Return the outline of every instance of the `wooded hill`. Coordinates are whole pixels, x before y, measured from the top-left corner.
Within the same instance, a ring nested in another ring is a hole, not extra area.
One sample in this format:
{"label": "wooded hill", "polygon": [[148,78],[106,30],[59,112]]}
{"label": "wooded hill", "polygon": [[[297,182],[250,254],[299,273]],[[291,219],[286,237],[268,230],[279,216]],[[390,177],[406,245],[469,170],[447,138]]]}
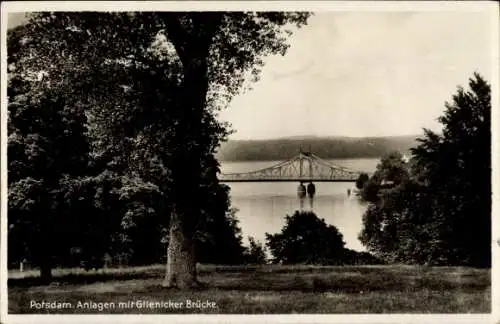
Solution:
{"label": "wooded hill", "polygon": [[415,146],[417,135],[411,135],[407,136],[369,137],[296,137],[262,140],[231,140],[223,144],[217,154],[218,160],[227,161],[258,161],[285,160],[298,154],[300,150],[307,151],[311,151],[315,154],[325,159],[340,158],[378,158],[392,151],[408,152],[409,148]]}

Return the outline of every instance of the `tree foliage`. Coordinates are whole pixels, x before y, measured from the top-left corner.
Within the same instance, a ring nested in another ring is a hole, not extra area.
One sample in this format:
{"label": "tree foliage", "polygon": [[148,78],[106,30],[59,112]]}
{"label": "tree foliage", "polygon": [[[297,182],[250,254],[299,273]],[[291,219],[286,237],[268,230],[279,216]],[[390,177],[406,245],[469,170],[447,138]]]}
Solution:
{"label": "tree foliage", "polygon": [[257,241],[252,237],[248,237],[249,243],[249,245],[245,252],[245,258],[244,262],[247,264],[263,264],[267,263],[267,258],[265,250],[265,247],[258,241]]}
{"label": "tree foliage", "polygon": [[326,224],[324,220],[316,216],[313,212],[305,211],[297,211],[291,216],[286,215],[286,223],[282,229],[281,233],[271,234],[266,233],[266,244],[273,256],[272,263],[293,264],[297,263],[306,264],[337,265],[343,265],[380,264],[384,262],[369,252],[360,252],[346,248],[343,240],[343,236],[335,226]]}
{"label": "tree foliage", "polygon": [[[100,247],[123,246],[137,251],[153,248],[139,247],[136,241],[155,237],[167,237],[173,252],[168,259],[167,272],[168,285],[189,286],[195,281],[195,254],[206,256],[206,246],[195,242],[219,240],[236,228],[234,217],[228,214],[227,189],[219,184],[217,178],[219,166],[214,154],[219,145],[228,135],[227,125],[218,122],[215,115],[218,110],[224,108],[232,97],[241,91],[249,74],[256,81],[265,56],[285,53],[288,46],[287,40],[293,26],[300,27],[306,23],[309,13],[235,12],[45,12],[31,14],[29,22],[8,32],[9,72],[13,76],[9,84],[9,103],[9,152],[12,156],[9,172],[18,173],[9,184],[11,223],[23,223],[16,213],[23,208],[22,201],[41,198],[59,205],[59,201],[40,192],[54,193],[60,179],[76,179],[83,170],[88,178],[73,191],[80,203],[86,202],[88,206],[80,209],[101,216],[113,209],[112,215],[122,215],[109,221],[120,226],[104,226]],[[17,129],[33,123],[30,116],[32,112],[43,113],[36,129],[23,132]],[[25,222],[30,229],[37,222],[44,226],[43,235],[51,237],[49,221],[38,217],[36,222]],[[59,145],[56,131],[76,136]],[[54,160],[54,174],[39,171],[40,167]],[[65,109],[72,112],[60,122],[53,118]],[[199,235],[208,228],[226,233],[218,235]],[[239,238],[236,234],[230,249],[237,251]],[[41,211],[30,206],[30,217],[36,217]],[[46,249],[45,259],[53,258],[53,247]],[[81,167],[75,161],[83,157],[89,158]],[[50,158],[61,152],[65,154],[62,158]],[[34,158],[36,163],[29,166],[23,165]],[[42,239],[34,237],[33,246]],[[52,208],[58,216],[60,208]],[[13,229],[9,238],[16,237]],[[46,136],[43,132],[55,132]],[[88,235],[96,235],[92,229]]]}
{"label": "tree foliage", "polygon": [[267,245],[274,258],[272,262],[287,264],[299,263],[312,264],[332,264],[341,262],[345,243],[342,235],[337,228],[331,225],[327,225],[324,220],[319,218],[312,212],[301,212],[297,211],[291,216],[287,215],[285,219],[285,224],[281,233],[273,234],[266,233],[266,237]]}
{"label": "tree foliage", "polygon": [[365,173],[362,173],[358,178],[356,181],[355,185],[358,190],[363,189],[364,185],[369,181],[369,175]]}
{"label": "tree foliage", "polygon": [[477,72],[469,81],[469,91],[459,87],[451,102],[445,104],[445,114],[438,119],[443,126],[442,135],[424,129],[424,136],[419,139],[419,145],[412,149],[412,158],[409,179],[404,175],[400,184],[384,193],[380,199],[373,201],[363,219],[364,226],[360,238],[369,249],[391,261],[434,264],[490,266],[491,212],[491,135],[490,131],[491,97],[490,85]]}
{"label": "tree foliage", "polygon": [[360,195],[362,200],[370,202],[378,202],[381,192],[388,188],[395,187],[408,180],[410,176],[410,165],[404,159],[402,154],[398,151],[394,151],[382,157],[379,163],[378,163],[375,171],[371,177],[361,175],[357,182],[361,185],[361,177],[363,177],[363,184],[360,189]]}
{"label": "tree foliage", "polygon": [[[70,241],[74,243],[75,235],[79,230],[76,224],[77,214],[71,212],[70,206],[76,203],[72,190],[84,177],[88,159],[88,145],[83,124],[84,114],[78,107],[68,104],[61,94],[60,89],[45,88],[38,80],[30,80],[17,75],[9,79],[8,90],[9,133],[8,144],[9,163],[8,168],[9,190],[8,196],[9,218],[9,234],[10,258],[18,261],[28,256],[41,267],[44,277],[50,276],[51,265],[64,257],[68,251],[64,249]],[[52,238],[58,238],[60,245]]]}

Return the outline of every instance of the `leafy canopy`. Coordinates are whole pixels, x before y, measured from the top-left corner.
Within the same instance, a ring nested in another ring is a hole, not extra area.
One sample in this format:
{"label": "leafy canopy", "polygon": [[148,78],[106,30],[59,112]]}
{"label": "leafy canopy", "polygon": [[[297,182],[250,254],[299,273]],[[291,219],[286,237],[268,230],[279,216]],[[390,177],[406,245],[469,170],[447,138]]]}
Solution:
{"label": "leafy canopy", "polygon": [[[9,108],[9,221],[11,229],[9,240],[38,231],[41,236],[32,235],[32,242],[16,241],[34,248],[47,238],[55,236],[53,222],[63,215],[71,215],[80,228],[96,228],[94,221],[103,222],[102,215],[113,215],[99,233],[89,230],[89,236],[67,234],[68,240],[59,242],[62,250],[80,243],[73,240],[100,242],[91,248],[93,255],[107,246],[128,246],[127,242],[139,239],[137,227],[145,222],[141,217],[154,214],[166,215],[172,198],[172,153],[178,147],[191,146],[177,137],[178,124],[188,125],[193,122],[186,113],[185,97],[177,95],[185,80],[186,71],[194,54],[204,56],[207,62],[208,88],[199,96],[207,98],[199,122],[200,135],[196,139],[201,151],[201,183],[192,184],[200,189],[201,211],[198,225],[217,223],[216,218],[225,218],[231,228],[235,227],[228,215],[227,190],[217,183],[218,164],[212,154],[229,133],[227,125],[217,122],[215,112],[226,106],[230,99],[242,89],[247,76],[251,75],[256,81],[265,55],[285,53],[292,25],[303,26],[309,13],[287,13],[215,12],[211,13],[151,12],[102,13],[90,12],[44,12],[31,14],[28,22],[8,32]],[[164,235],[158,222],[169,223],[161,217],[148,225],[151,230],[160,227],[151,237]],[[43,258],[51,258],[54,252],[50,246]],[[89,213],[97,217],[86,217]]]}
{"label": "leafy canopy", "polygon": [[409,164],[410,177],[394,168],[387,168],[387,174],[395,174],[402,181],[392,189],[385,192],[380,199],[373,199],[363,219],[363,228],[360,239],[370,250],[382,256],[387,260],[400,262],[455,265],[490,266],[491,212],[491,94],[490,85],[476,72],[469,82],[469,90],[459,87],[451,102],[446,102],[444,115],[438,119],[443,126],[442,135],[426,129],[418,145],[412,149],[412,159]]}
{"label": "leafy canopy", "polygon": [[297,211],[291,216],[287,215],[285,219],[285,225],[280,233],[272,234],[266,233],[267,246],[274,258],[274,262],[289,264],[297,263],[316,264],[330,264],[339,263],[343,256],[345,242],[342,235],[335,226],[327,225],[324,220],[319,218],[312,212],[301,212]]}

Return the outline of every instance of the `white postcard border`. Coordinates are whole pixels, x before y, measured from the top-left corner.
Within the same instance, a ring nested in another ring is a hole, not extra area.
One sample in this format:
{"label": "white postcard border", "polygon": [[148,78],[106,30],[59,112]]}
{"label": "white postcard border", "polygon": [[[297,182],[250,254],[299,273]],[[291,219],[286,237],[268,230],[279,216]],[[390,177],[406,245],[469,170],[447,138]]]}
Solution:
{"label": "white postcard border", "polygon": [[[359,323],[363,322],[376,323],[420,323],[424,322],[449,323],[500,323],[500,227],[497,219],[500,214],[500,172],[499,168],[500,156],[500,146],[499,73],[499,14],[498,5],[491,1],[312,1],[127,1],[123,2],[113,1],[16,1],[2,3],[1,36],[1,166],[1,198],[0,281],[0,323],[64,323],[71,321],[86,323],[112,323],[116,322],[131,323],[155,322],[184,323],[257,323]],[[160,11],[201,11],[210,10],[239,11],[243,10],[266,11],[272,10],[303,11],[490,11],[492,16],[492,67],[495,72],[491,81],[492,89],[492,187],[493,191],[492,218],[492,314],[439,314],[435,315],[409,314],[317,315],[7,315],[7,241],[6,237],[7,227],[7,128],[6,124],[7,116],[6,75],[6,44],[7,14],[15,12],[51,11],[133,11],[135,10]]]}

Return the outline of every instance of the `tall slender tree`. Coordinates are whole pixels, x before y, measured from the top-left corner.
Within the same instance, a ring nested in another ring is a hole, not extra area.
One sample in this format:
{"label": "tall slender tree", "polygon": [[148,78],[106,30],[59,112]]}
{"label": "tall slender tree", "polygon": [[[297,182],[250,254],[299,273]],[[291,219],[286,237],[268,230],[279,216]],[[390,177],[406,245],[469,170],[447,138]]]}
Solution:
{"label": "tall slender tree", "polygon": [[303,24],[308,14],[258,13],[173,13],[165,16],[162,20],[165,24],[167,36],[173,44],[183,67],[180,96],[183,107],[182,113],[190,123],[178,123],[176,129],[177,143],[184,143],[174,148],[172,168],[173,198],[174,203],[170,223],[170,241],[168,251],[168,262],[164,286],[188,287],[196,284],[196,273],[192,237],[200,208],[190,199],[191,195],[197,196],[199,192],[198,185],[202,171],[200,142],[202,137],[202,114],[205,109],[211,83],[216,87],[223,87],[229,95],[237,93],[244,79],[244,73],[250,70],[256,75],[259,71],[256,67],[262,63],[260,56],[286,51],[286,45],[281,28],[288,23]]}
{"label": "tall slender tree", "polygon": [[458,88],[451,101],[445,104],[445,113],[438,119],[443,126],[442,136],[426,129],[425,136],[420,139],[420,144],[412,150],[415,160],[415,172],[433,198],[433,208],[439,212],[440,243],[442,241],[443,257],[449,263],[479,266],[491,266],[491,93],[491,86],[480,74],[475,73],[469,80],[469,89]]}

